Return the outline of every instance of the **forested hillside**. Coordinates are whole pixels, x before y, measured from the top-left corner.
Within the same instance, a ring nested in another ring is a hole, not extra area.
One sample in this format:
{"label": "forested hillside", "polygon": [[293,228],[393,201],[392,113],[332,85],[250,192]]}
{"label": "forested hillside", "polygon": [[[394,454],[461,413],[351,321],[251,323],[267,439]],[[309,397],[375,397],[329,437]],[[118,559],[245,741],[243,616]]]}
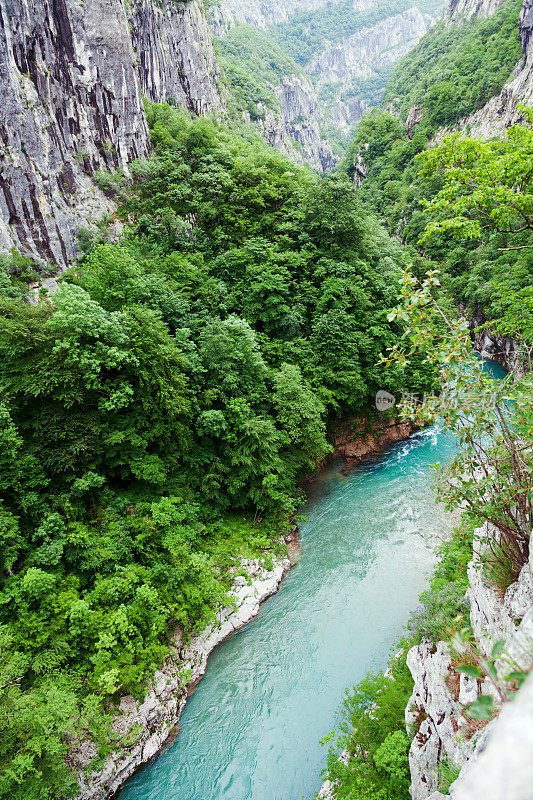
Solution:
{"label": "forested hillside", "polygon": [[379,355],[398,341],[402,326],[387,321],[387,309],[396,302],[401,253],[370,213],[362,210],[347,179],[336,175],[323,180],[296,167],[260,142],[206,120],[195,120],[167,106],[151,106],[149,113],[154,155],[133,165],[131,182],[122,175],[101,175],[102,187],[120,193],[120,214],[128,224],[128,234],[115,245],[86,235],[80,262],[64,275],[58,292],[33,307],[26,302],[28,266],[21,258],[3,258],[0,337],[1,449],[3,568],[0,610],[2,626],[2,751],[0,796],[21,799],[67,796],[76,784],[64,763],[69,738],[90,730],[105,753],[112,749],[102,705],[126,693],[142,693],[142,684],[165,654],[171,630],[176,624],[187,633],[205,626],[224,597],[230,581],[229,571],[247,553],[272,554],[280,534],[290,526],[299,502],[298,479],[328,452],[327,417],[364,413],[376,388],[424,390],[433,383],[430,368],[378,367]]}
{"label": "forested hillside", "polygon": [[[265,107],[277,112],[279,118],[289,123],[288,135],[298,143],[298,133],[291,129],[291,122],[320,122],[320,135],[331,146],[336,157],[342,155],[356,123],[365,110],[380,103],[385,86],[395,63],[413,46],[440,15],[442,8],[440,0],[412,3],[402,0],[391,3],[373,2],[366,5],[345,1],[294,8],[293,3],[280,2],[287,12],[282,14],[279,7],[273,7],[268,14],[260,3],[242,4],[219,0],[210,14],[216,21],[217,43],[222,65],[233,91],[253,119],[265,113]],[[319,98],[319,106],[310,114],[304,105],[300,113],[289,108],[280,108],[275,96],[282,78],[296,76],[307,95]]]}
{"label": "forested hillside", "polygon": [[[496,658],[509,645],[493,631],[483,645],[470,608],[479,609],[473,578],[498,596],[497,608],[528,562],[531,530],[531,419],[531,354],[533,346],[533,248],[531,218],[531,158],[533,150],[533,110],[518,106],[522,119],[497,138],[485,141],[468,137],[467,122],[460,133],[452,133],[454,124],[500,93],[521,57],[518,19],[523,3],[507,1],[490,17],[436,25],[396,68],[386,88],[383,107],[363,117],[341,168],[355,181],[361,202],[376,213],[413,256],[424,258],[430,271],[424,280],[409,272],[404,275],[403,302],[390,317],[406,319],[409,333],[401,358],[407,359],[420,348],[448,376],[447,397],[403,408],[411,418],[439,423],[462,442],[459,454],[447,468],[437,465],[437,494],[449,509],[462,510],[461,523],[448,541],[438,547],[438,561],[427,590],[392,652],[387,671],[371,674],[347,691],[337,731],[331,733],[327,773],[329,782],[319,796],[341,800],[357,797],[403,799],[409,791],[413,797],[482,797],[480,775],[463,794],[455,782],[465,761],[471,770],[480,743],[501,710],[527,678],[531,665],[530,651],[512,673],[509,658]],[[468,317],[515,341],[521,357],[514,365],[519,376],[509,375],[501,389],[481,374],[472,355]],[[492,696],[486,682],[468,700],[458,691],[465,675],[481,680],[488,675],[501,694]],[[443,714],[445,696],[459,705]],[[504,418],[512,401],[512,427]],[[494,791],[501,798],[505,777]],[[442,731],[451,719],[450,738]],[[399,354],[392,352],[387,363],[395,362]],[[508,751],[499,762],[507,767]],[[492,536],[488,545],[477,537]],[[521,523],[514,515],[522,507]],[[439,709],[429,718],[427,708]],[[521,451],[515,462],[511,453]]]}
{"label": "forested hillside", "polygon": [[[368,115],[360,122],[343,167],[359,185],[358,196],[385,221],[390,231],[399,236],[403,243],[445,267],[447,284],[458,301],[467,303],[472,311],[480,310],[487,318],[504,316],[514,291],[530,291],[532,264],[529,246],[530,230],[517,218],[489,222],[493,232],[479,247],[479,235],[452,235],[451,229],[440,229],[430,240],[422,239],[427,222],[446,216],[451,198],[468,192],[468,180],[481,181],[480,191],[490,183],[495,187],[509,174],[496,171],[474,178],[469,170],[477,164],[481,170],[489,153],[511,154],[515,145],[512,139],[505,144],[481,145],[472,148],[464,160],[458,152],[456,164],[465,168],[465,183],[456,190],[443,189],[443,171],[429,153],[428,145],[441,126],[453,126],[459,118],[475,111],[500,91],[520,58],[520,42],[517,24],[521,3],[509,0],[489,19],[474,19],[463,25],[437,25],[395,70],[385,93],[384,109]],[[425,204],[438,196],[438,200],[427,209]],[[520,186],[521,177],[517,172],[514,178]],[[483,213],[483,199],[477,213]]]}
{"label": "forested hillside", "polygon": [[[77,3],[70,16],[100,54],[102,73],[87,90],[74,53],[75,37],[60,29],[62,58],[72,72],[54,71],[56,29],[46,29],[48,59],[12,64],[8,137],[28,130],[28,146],[12,139],[5,160],[3,239],[7,243],[0,259],[0,799],[62,800],[77,794],[78,776],[70,759],[74,744],[93,740],[98,768],[116,747],[128,747],[109,726],[123,695],[141,698],[179,630],[185,641],[213,621],[248,556],[268,564],[282,551],[304,498],[302,483],[333,450],[327,436],[333,422],[362,419],[368,427],[376,416],[372,404],[377,390],[430,396],[457,355],[453,336],[435,317],[446,313],[431,304],[435,294],[447,313],[459,302],[493,320],[504,334],[533,343],[532,261],[531,112],[523,110],[525,125],[513,127],[502,141],[448,140],[430,149],[440,128],[479,108],[499,92],[519,59],[518,0],[508,0],[490,19],[436,26],[392,73],[383,108],[364,117],[338,172],[322,175],[290,160],[264,141],[248,120],[261,129],[270,112],[279,113],[282,80],[288,95],[312,75],[321,94],[323,135],[329,135],[339,153],[346,141],[326,125],[327,110],[356,96],[377,103],[391,65],[427,25],[440,4],[431,0],[365,6],[341,3],[288,14],[260,30],[241,22],[224,29],[216,49],[222,70],[218,72],[206,20],[196,3],[119,4],[120,45],[111,37],[108,60],[90,23],[101,9],[82,15]],[[403,800],[409,780],[404,712],[411,685],[404,655],[393,661],[391,675],[367,679],[348,695],[341,746],[357,757],[346,765],[333,745],[328,769],[339,782],[338,799]],[[467,527],[443,548],[418,629],[412,623],[407,642],[437,641],[463,608],[466,564],[472,555],[472,523],[486,518],[478,507]],[[399,15],[398,42],[382,41],[357,76],[332,82],[315,65],[346,40]],[[530,399],[514,395],[520,436],[531,438]],[[141,86],[162,87],[168,103],[141,103]],[[173,51],[168,43],[185,42],[179,68],[160,54]],[[85,226],[82,203],[103,212],[97,225]],[[529,515],[531,465],[520,487]],[[42,276],[57,275],[60,288],[48,297]],[[509,514],[509,493],[495,499],[497,515]],[[505,450],[502,486],[516,479]],[[522,546],[505,581],[526,563]],[[515,554],[500,547],[495,573]],[[444,291],[431,271],[440,264]],[[150,39],[161,24],[163,45]],[[74,217],[77,229],[76,249],[70,239]],[[33,54],[33,27],[24,45]],[[289,119],[305,133],[307,120]],[[461,503],[453,494],[444,498],[455,508]],[[40,296],[29,303],[31,283]]]}

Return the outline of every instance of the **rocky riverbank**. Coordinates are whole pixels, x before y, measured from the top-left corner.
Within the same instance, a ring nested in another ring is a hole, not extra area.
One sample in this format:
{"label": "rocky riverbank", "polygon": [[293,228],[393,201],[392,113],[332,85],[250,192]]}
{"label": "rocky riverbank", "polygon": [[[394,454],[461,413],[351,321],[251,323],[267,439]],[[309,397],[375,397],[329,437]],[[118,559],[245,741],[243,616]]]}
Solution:
{"label": "rocky riverbank", "polygon": [[[104,761],[99,770],[87,772],[87,766],[96,755],[96,746],[88,740],[75,744],[71,761],[80,774],[80,792],[75,800],[105,800],[113,795],[140,766],[155,758],[166,745],[172,743],[179,731],[179,720],[187,700],[206,671],[209,655],[217,645],[256,616],[263,601],[276,592],[284,575],[296,561],[299,555],[297,537],[293,537],[286,545],[288,555],[277,560],[271,570],[266,570],[258,560],[248,561],[242,565],[248,577],[236,576],[231,592],[232,604],[219,611],[217,621],[187,643],[178,629],[174,634],[168,656],[163,666],[155,673],[145,697],[141,702],[130,696],[122,697],[111,729],[123,743]],[[357,460],[380,451],[391,444],[409,437],[413,430],[413,424],[384,416],[375,420],[360,417],[336,423],[331,429],[329,437],[333,448],[331,457]],[[325,462],[317,465],[317,472],[324,466]]]}
{"label": "rocky riverbank", "polygon": [[[510,703],[505,703],[500,715],[487,722],[474,720],[465,715],[465,710],[480,694],[493,695],[499,711],[499,699],[491,679],[477,680],[454,670],[449,644],[440,641],[436,647],[423,643],[409,650],[407,662],[414,679],[414,690],[406,710],[406,724],[408,731],[415,732],[409,754],[412,783],[410,792],[413,800],[439,800],[445,796],[439,792],[439,764],[446,763],[460,769],[459,776],[448,791],[454,800],[505,800],[531,800],[533,781],[533,764],[529,748],[533,732],[533,712],[531,679]],[[479,556],[492,534],[491,528],[478,530],[474,550],[474,556],[468,567],[470,618],[474,644],[485,657],[490,657],[495,642],[504,642],[501,654],[495,664],[498,681],[502,681],[512,670],[530,670],[533,660],[533,541],[530,546],[530,562],[523,567],[518,580],[509,586],[502,599],[484,579]],[[508,718],[519,718],[518,727],[512,730]]]}
{"label": "rocky riverbank", "polygon": [[328,431],[328,440],[331,444],[332,450],[326,457],[316,464],[316,470],[302,481],[304,485],[313,481],[317,473],[327,465],[333,459],[344,459],[355,462],[370,456],[376,455],[391,445],[408,438],[417,428],[410,420],[403,421],[396,417],[391,417],[384,415],[378,418],[370,418],[363,416],[359,416],[335,422]]}
{"label": "rocky riverbank", "polygon": [[80,773],[80,791],[75,800],[105,800],[113,795],[137,768],[154,758],[169,740],[173,741],[179,729],[178,723],[186,702],[205,672],[209,655],[218,644],[257,615],[262,602],[276,592],[284,575],[295,561],[295,542],[288,542],[287,556],[278,558],[271,569],[266,569],[258,559],[242,563],[246,576],[236,576],[230,595],[232,603],[219,611],[216,621],[189,642],[184,642],[180,631],[175,632],[169,654],[162,667],[156,671],[144,699],[140,701],[131,696],[122,696],[111,730],[119,736],[119,746],[105,760],[98,771],[86,772],[87,766],[96,755],[96,748],[93,742],[87,740],[76,744],[72,753],[72,763]]}
{"label": "rocky riverbank", "polygon": [[495,332],[488,327],[486,318],[479,312],[470,317],[470,325],[472,338],[475,349],[483,358],[494,361],[518,376],[522,376],[530,369],[527,360],[527,354],[519,342]]}

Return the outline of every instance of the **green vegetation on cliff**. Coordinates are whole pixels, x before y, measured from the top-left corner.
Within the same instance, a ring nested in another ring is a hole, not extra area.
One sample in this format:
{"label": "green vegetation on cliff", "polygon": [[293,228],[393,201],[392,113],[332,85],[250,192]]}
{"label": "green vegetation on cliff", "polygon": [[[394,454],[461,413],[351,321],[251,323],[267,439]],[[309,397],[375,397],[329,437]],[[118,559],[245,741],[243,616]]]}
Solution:
{"label": "green vegetation on cliff", "polygon": [[3,261],[0,340],[0,533],[3,545],[0,602],[2,689],[0,697],[0,797],[24,800],[65,797],[74,791],[75,779],[65,760],[71,738],[92,734],[104,755],[116,745],[106,726],[102,707],[125,693],[142,694],[142,685],[165,655],[173,628],[190,634],[210,621],[230,585],[230,573],[247,553],[270,558],[298,505],[298,479],[329,451],[325,435],[328,417],[364,412],[377,388],[424,390],[432,385],[432,369],[377,366],[381,354],[400,340],[403,326],[387,320],[386,310],[398,300],[401,251],[356,200],[354,187],[342,175],[321,179],[297,167],[253,137],[248,138],[206,119],[192,120],[166,105],[148,109],[155,154],[132,167],[132,177],[101,175],[102,187],[119,194],[127,233],[117,244],[84,236],[81,262],[65,274],[52,302],[27,305],[22,279],[26,266],[19,257]]}
{"label": "green vegetation on cliff", "polygon": [[[431,30],[395,69],[385,94],[386,102],[396,106],[398,117],[381,110],[366,115],[359,125],[342,167],[359,185],[358,195],[363,203],[374,210],[392,232],[414,251],[444,266],[444,280],[455,298],[486,318],[501,320],[519,299],[528,306],[533,264],[530,246],[531,230],[516,224],[511,228],[495,224],[481,242],[464,229],[439,228],[431,239],[422,239],[427,223],[446,215],[449,191],[454,179],[452,171],[447,171],[443,164],[423,155],[428,149],[428,143],[441,125],[452,125],[461,117],[475,111],[500,90],[521,56],[517,23],[521,2],[509,0],[489,19],[472,20],[462,25],[440,25]],[[486,145],[487,156],[482,145],[470,146],[470,162],[484,164],[502,150],[501,176],[492,175],[493,186],[508,181],[504,169],[505,153],[512,154],[517,144],[511,134],[502,144]],[[514,177],[517,187],[526,175],[528,146],[522,138],[518,152],[525,173]],[[473,189],[473,184],[468,187],[469,166],[464,161],[466,194]],[[442,198],[439,208],[431,202],[437,197]],[[416,106],[416,112],[407,120],[408,112]]]}
{"label": "green vegetation on cliff", "polygon": [[441,22],[432,28],[394,70],[384,93],[384,104],[393,103],[403,120],[414,106],[424,112],[423,126],[432,130],[440,126],[448,125],[482,107],[491,97],[498,94],[521,57],[518,20],[523,0],[508,0],[488,19],[474,19],[459,25]]}
{"label": "green vegetation on cliff", "polygon": [[279,104],[273,90],[284,76],[298,75],[301,71],[293,59],[284,52],[263,31],[243,23],[238,23],[221,38],[215,40],[218,61],[224,71],[231,89],[239,106],[248,113],[253,121],[265,117],[266,109],[279,110]]}

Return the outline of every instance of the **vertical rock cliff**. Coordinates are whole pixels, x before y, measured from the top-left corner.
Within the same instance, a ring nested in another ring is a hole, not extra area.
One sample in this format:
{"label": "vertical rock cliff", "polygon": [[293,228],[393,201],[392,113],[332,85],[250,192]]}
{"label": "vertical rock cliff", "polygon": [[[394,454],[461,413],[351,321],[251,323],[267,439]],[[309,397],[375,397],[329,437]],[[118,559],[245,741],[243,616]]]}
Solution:
{"label": "vertical rock cliff", "polygon": [[76,229],[93,225],[112,206],[91,180],[97,170],[123,168],[134,159],[149,152],[149,136],[141,95],[157,101],[172,100],[196,113],[222,113],[225,104],[219,89],[219,76],[208,27],[198,0],[178,4],[168,0],[140,0],[126,5],[122,0],[0,0],[0,249],[15,247],[41,261],[65,265],[75,252]]}
{"label": "vertical rock cliff", "polygon": [[225,103],[219,87],[221,78],[213,47],[210,28],[199,4],[193,1],[183,5],[170,0],[155,2],[151,0],[139,0],[131,5],[129,13],[132,41],[137,61],[139,78],[143,95],[155,102],[173,102],[186,108],[196,114],[221,114],[225,109]]}
{"label": "vertical rock cliff", "polygon": [[[406,724],[409,732],[415,732],[409,754],[412,782],[410,792],[412,800],[440,800],[445,797],[439,791],[439,764],[445,762],[461,769],[458,778],[450,787],[449,794],[455,800],[530,800],[533,775],[533,763],[531,759],[531,742],[533,734],[532,678],[503,708],[500,715],[488,722],[471,719],[464,711],[480,694],[493,695],[498,709],[502,706],[492,681],[486,678],[482,681],[457,672],[453,665],[449,645],[440,641],[436,647],[426,642],[413,648],[408,652],[407,662],[414,679],[414,690],[406,711]],[[479,530],[474,557],[468,566],[470,615],[474,641],[482,654],[489,658],[495,641],[504,643],[501,655],[495,662],[496,680],[502,680],[512,670],[530,670],[533,656],[533,560],[524,566],[517,581],[508,588],[502,599],[484,579],[481,568],[479,551],[494,533],[491,528]]]}
{"label": "vertical rock cliff", "polygon": [[486,18],[492,15],[506,0],[448,0],[444,13],[444,19],[450,21],[457,22],[463,20],[467,20],[473,17],[480,18]]}
{"label": "vertical rock cliff", "polygon": [[264,118],[256,120],[256,124],[267,143],[287,154],[295,163],[308,164],[319,173],[326,172],[334,168],[336,162],[330,146],[321,136],[319,121],[321,117],[317,95],[309,81],[303,76],[292,75],[283,77],[278,86],[270,86],[279,104],[279,113],[265,108]]}
{"label": "vertical rock cliff", "polygon": [[326,103],[327,111],[335,125],[346,135],[352,132],[357,122],[372,104],[357,92],[353,85],[355,80],[362,85],[379,71],[400,61],[420,40],[435,20],[425,17],[418,8],[414,7],[401,13],[389,16],[372,26],[363,28],[353,35],[336,44],[328,44],[320,54],[311,61],[307,68],[319,93],[326,90],[329,95],[333,94],[334,99]]}
{"label": "vertical rock cliff", "polygon": [[123,0],[0,0],[0,244],[3,249],[18,246],[42,260],[65,263],[74,253],[74,230],[82,220],[96,219],[108,205],[89,177],[98,169],[122,167],[129,161],[148,152],[148,134]]}

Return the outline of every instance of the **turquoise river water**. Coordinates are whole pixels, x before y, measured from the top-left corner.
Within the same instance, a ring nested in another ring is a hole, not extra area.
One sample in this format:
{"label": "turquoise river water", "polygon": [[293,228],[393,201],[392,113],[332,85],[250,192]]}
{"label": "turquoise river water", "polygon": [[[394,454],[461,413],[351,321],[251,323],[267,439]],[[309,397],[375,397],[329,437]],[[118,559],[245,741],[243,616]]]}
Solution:
{"label": "turquoise river water", "polygon": [[[368,670],[381,668],[427,581],[427,574],[433,563],[433,547],[449,533],[453,520],[433,501],[430,464],[449,461],[457,449],[452,438],[433,427],[397,444],[378,457],[350,469],[344,462],[333,462],[311,487],[300,530],[302,553],[299,563],[287,574],[278,593],[264,603],[257,618],[219,645],[210,657],[207,672],[184,709],[176,742],[154,762],[134,774],[120,794],[120,800],[299,800],[311,798],[320,785],[327,750],[318,741],[336,725],[345,688],[359,681]],[[499,378],[504,372],[496,364],[491,370]]]}

